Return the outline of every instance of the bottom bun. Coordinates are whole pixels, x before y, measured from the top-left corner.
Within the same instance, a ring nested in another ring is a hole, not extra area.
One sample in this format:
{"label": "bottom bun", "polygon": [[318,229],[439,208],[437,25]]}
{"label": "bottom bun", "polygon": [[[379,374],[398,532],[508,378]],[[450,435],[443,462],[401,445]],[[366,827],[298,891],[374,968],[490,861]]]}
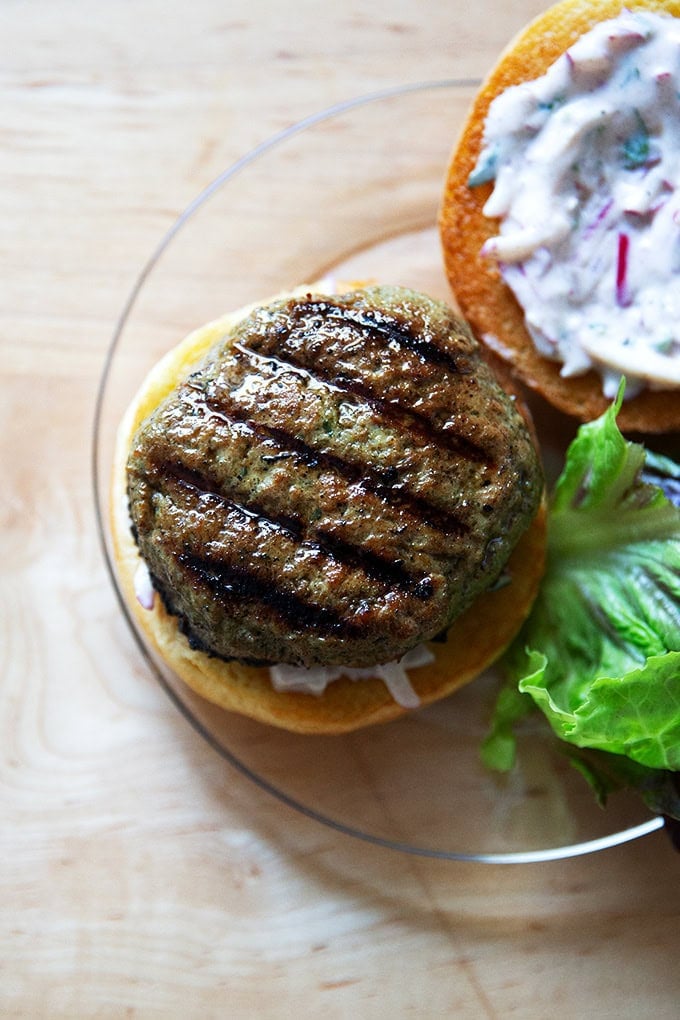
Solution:
{"label": "bottom bun", "polygon": [[[130,444],[137,427],[216,342],[253,308],[249,306],[194,331],[152,369],[127,411],[118,432],[113,469],[110,511],[114,554],[122,595],[135,621],[150,646],[188,687],[205,699],[225,709],[296,733],[325,734],[347,732],[370,724],[392,720],[410,711],[394,699],[380,677],[355,680],[343,676],[331,682],[322,695],[296,691],[277,691],[272,685],[269,669],[216,658],[193,648],[179,628],[177,618],[167,613],[158,594],[148,610],[138,600],[136,578],[141,559],[131,531],[127,497],[126,465]],[[515,636],[533,604],[544,569],[546,534],[546,511],[543,505],[515,548],[504,571],[505,584],[482,594],[450,627],[445,641],[435,641],[426,645],[433,659],[426,665],[408,670],[409,680],[421,706],[437,701],[475,678],[499,656]],[[308,287],[290,293],[308,293]],[[316,293],[325,290],[315,284]]]}

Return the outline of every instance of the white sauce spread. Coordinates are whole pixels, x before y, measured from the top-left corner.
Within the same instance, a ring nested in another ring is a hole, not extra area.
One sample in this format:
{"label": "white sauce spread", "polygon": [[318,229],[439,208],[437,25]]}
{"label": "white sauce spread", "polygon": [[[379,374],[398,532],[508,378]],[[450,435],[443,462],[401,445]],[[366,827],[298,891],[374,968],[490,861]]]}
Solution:
{"label": "white sauce spread", "polygon": [[495,179],[495,187],[483,210],[486,216],[501,219],[500,233],[485,244],[483,253],[498,260],[500,272],[525,312],[527,327],[539,352],[563,363],[562,375],[573,376],[594,368],[601,374],[605,396],[614,397],[622,374],[627,378],[627,397],[645,387],[666,389],[680,386],[680,20],[656,14],[623,12],[618,18],[601,23],[577,41],[540,79],[508,88],[491,103],[479,161],[469,180],[470,187]]}
{"label": "white sauce spread", "polygon": [[278,691],[294,691],[318,695],[322,695],[329,683],[344,676],[352,680],[361,680],[373,678],[382,679],[394,700],[403,707],[412,709],[418,707],[420,701],[409,680],[407,670],[427,665],[434,660],[434,656],[426,646],[420,645],[408,652],[399,661],[366,668],[353,668],[338,666],[305,668],[286,665],[278,665],[270,667],[270,674],[273,687]]}
{"label": "white sauce spread", "polygon": [[144,609],[149,610],[153,610],[155,599],[155,592],[148,567],[145,561],[140,558],[139,562],[134,575],[133,582],[134,589],[137,600]]}

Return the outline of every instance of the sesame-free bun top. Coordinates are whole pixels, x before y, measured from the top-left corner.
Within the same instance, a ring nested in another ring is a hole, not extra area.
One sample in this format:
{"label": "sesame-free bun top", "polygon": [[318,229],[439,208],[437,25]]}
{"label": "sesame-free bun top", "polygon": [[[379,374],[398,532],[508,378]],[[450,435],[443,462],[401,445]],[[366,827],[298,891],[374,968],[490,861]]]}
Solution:
{"label": "sesame-free bun top", "polygon": [[[611,401],[603,395],[600,376],[593,370],[584,375],[565,378],[560,375],[560,364],[539,355],[525,326],[523,311],[508,286],[504,282],[494,261],[480,254],[485,242],[498,233],[498,221],[484,216],[483,208],[494,186],[490,183],[471,188],[467,182],[480,154],[487,112],[493,99],[508,87],[540,77],[579,38],[599,22],[616,17],[625,10],[645,10],[680,16],[680,3],[667,0],[632,0],[626,4],[608,1],[564,0],[535,19],[507,46],[478,93],[449,164],[439,218],[445,268],[458,306],[477,336],[511,367],[516,376],[562,411],[584,421],[594,419],[606,410]],[[655,433],[680,430],[680,393],[677,389],[647,390],[624,402],[617,421],[622,430]]]}
{"label": "sesame-free bun top", "polygon": [[[141,562],[138,548],[131,532],[127,492],[127,460],[132,440],[139,426],[178,383],[189,374],[210,348],[252,310],[251,306],[212,322],[193,332],[152,369],[130,405],[119,428],[114,459],[110,510],[114,553],[121,590],[130,614],[149,645],[185,684],[212,703],[269,724],[300,733],[338,733],[398,717],[407,710],[395,701],[381,678],[354,680],[344,677],[332,681],[322,695],[274,689],[268,668],[219,659],[192,647],[178,626],[177,618],[166,611],[162,600],[157,594],[150,609],[144,608],[137,597],[136,575]],[[435,701],[476,677],[500,655],[514,637],[531,608],[543,573],[546,535],[545,512],[543,505],[513,551],[505,570],[510,583],[482,594],[451,626],[446,642],[434,641],[427,646],[434,659],[429,664],[409,670],[409,680],[422,706]],[[299,288],[290,294],[308,294],[311,288]]]}

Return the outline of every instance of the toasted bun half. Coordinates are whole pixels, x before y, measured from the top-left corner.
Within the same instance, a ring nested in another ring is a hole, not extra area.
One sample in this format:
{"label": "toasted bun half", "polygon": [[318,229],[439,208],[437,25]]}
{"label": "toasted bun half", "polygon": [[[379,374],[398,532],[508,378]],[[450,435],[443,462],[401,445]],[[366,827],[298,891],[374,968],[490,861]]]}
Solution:
{"label": "toasted bun half", "polygon": [[[508,87],[543,75],[551,65],[580,37],[601,21],[616,17],[624,10],[644,9],[680,16],[680,2],[665,0],[632,0],[626,4],[612,0],[566,0],[552,7],[527,26],[506,48],[478,93],[450,161],[439,216],[440,232],[446,271],[458,306],[477,336],[505,360],[520,379],[562,411],[584,421],[594,419],[606,410],[610,401],[603,396],[600,377],[593,371],[578,377],[562,378],[559,364],[539,355],[525,327],[523,311],[491,260],[479,254],[485,241],[498,233],[496,221],[485,218],[482,210],[492,190],[491,183],[472,188],[466,184],[479,156],[488,109],[494,98]],[[676,390],[647,390],[625,401],[617,420],[622,430],[655,433],[680,430],[680,393]]]}
{"label": "toasted bun half", "polygon": [[[407,711],[393,699],[381,678],[354,680],[342,677],[330,683],[322,695],[274,690],[268,669],[222,660],[191,648],[173,616],[168,614],[158,596],[150,610],[142,607],[136,595],[135,576],[141,560],[131,532],[127,496],[126,462],[133,435],[143,421],[219,339],[252,310],[251,306],[210,323],[192,333],[153,368],[130,405],[119,428],[114,459],[110,507],[114,553],[121,591],[131,614],[147,642],[180,679],[202,697],[223,708],[284,729],[302,733],[340,733],[396,718]],[[422,706],[443,697],[480,674],[511,642],[531,608],[543,573],[546,536],[545,510],[543,506],[517,545],[505,570],[511,583],[483,594],[452,626],[445,642],[432,642],[428,647],[435,659],[427,665],[409,671],[409,678]],[[301,288],[291,294],[308,293],[309,288]]]}

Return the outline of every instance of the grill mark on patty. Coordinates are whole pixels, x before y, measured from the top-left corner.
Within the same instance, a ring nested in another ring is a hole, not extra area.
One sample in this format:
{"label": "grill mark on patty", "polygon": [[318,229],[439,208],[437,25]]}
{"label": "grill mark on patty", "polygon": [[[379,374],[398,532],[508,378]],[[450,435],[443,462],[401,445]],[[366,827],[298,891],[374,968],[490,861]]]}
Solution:
{"label": "grill mark on patty", "polygon": [[[165,461],[155,466],[154,475],[165,480],[170,479],[182,487],[191,491],[197,500],[204,496],[213,498],[232,511],[242,514],[255,524],[286,535],[300,546],[310,551],[332,559],[343,566],[358,570],[371,579],[391,588],[396,587],[420,600],[426,600],[434,594],[434,586],[431,576],[422,573],[414,574],[407,570],[400,561],[385,558],[367,549],[344,540],[326,531],[315,530],[311,539],[308,534],[306,524],[302,519],[290,515],[280,514],[275,517],[253,504],[245,505],[224,494],[217,483],[204,474],[176,461]],[[176,556],[180,561],[183,554]]]}
{"label": "grill mark on patty", "polygon": [[451,430],[435,426],[425,414],[414,409],[383,398],[365,381],[336,372],[326,372],[318,363],[312,369],[292,351],[283,352],[279,349],[276,354],[258,352],[237,342],[233,343],[234,358],[244,357],[258,372],[264,364],[282,374],[293,371],[307,383],[320,382],[344,399],[354,398],[366,404],[384,421],[397,431],[417,437],[421,442],[445,449],[469,461],[495,466],[495,458],[480,444]]}
{"label": "grill mark on patty", "polygon": [[[306,320],[311,316],[318,320],[337,322],[341,326],[349,327],[365,335],[379,338],[381,342],[393,344],[417,354],[423,363],[444,367],[448,372],[458,375],[470,374],[469,362],[465,354],[459,358],[412,330],[410,323],[391,318],[375,310],[357,310],[344,307],[328,301],[308,298],[304,303],[291,303],[289,310],[291,318],[304,329],[313,333],[317,328],[314,323]],[[295,326],[289,330],[289,334],[295,331]]]}
{"label": "grill mark on patty", "polygon": [[230,429],[237,425],[245,429],[262,444],[273,443],[276,447],[275,453],[262,455],[273,460],[292,454],[307,466],[335,472],[349,484],[356,484],[389,505],[404,510],[420,524],[424,523],[446,536],[461,537],[469,532],[469,526],[455,512],[445,511],[430,501],[402,488],[397,489],[398,473],[396,469],[380,470],[367,463],[354,461],[312,447],[286,429],[264,425],[251,418],[246,411],[222,393],[218,399],[189,383],[192,406],[214,416]]}
{"label": "grill mark on patty", "polygon": [[290,626],[296,629],[303,627],[336,634],[341,637],[356,638],[362,636],[366,628],[344,617],[334,609],[309,602],[292,593],[274,585],[270,579],[261,579],[243,567],[203,557],[191,553],[183,552],[178,555],[178,563],[200,584],[208,588],[215,598],[229,602],[245,600],[256,601],[274,611]]}

